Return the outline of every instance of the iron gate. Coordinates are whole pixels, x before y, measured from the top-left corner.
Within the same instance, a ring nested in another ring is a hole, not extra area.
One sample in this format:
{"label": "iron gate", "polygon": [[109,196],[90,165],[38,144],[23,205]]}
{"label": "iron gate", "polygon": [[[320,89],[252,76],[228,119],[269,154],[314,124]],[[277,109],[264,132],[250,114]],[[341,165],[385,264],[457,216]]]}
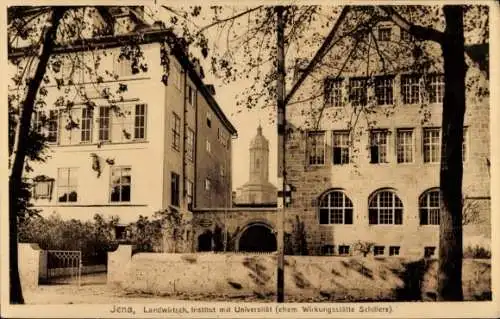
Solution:
{"label": "iron gate", "polygon": [[72,283],[80,285],[81,281],[82,261],[82,256],[81,251],[48,250],[47,251],[47,279],[48,283]]}

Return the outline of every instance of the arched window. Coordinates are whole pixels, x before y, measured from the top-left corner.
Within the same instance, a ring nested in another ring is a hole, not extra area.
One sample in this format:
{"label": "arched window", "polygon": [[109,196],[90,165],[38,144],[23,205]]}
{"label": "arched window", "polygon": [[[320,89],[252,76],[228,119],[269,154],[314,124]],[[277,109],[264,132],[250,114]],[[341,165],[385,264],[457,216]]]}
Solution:
{"label": "arched window", "polygon": [[374,194],[369,201],[369,224],[402,224],[403,208],[402,202],[399,198],[393,191],[389,190],[381,190]]}
{"label": "arched window", "polygon": [[353,206],[352,202],[343,192],[339,191],[332,191],[322,196],[320,200],[320,224],[353,224]]}
{"label": "arched window", "polygon": [[420,196],[419,201],[420,225],[439,225],[440,221],[440,193],[439,189],[432,189],[425,192]]}
{"label": "arched window", "polygon": [[260,168],[260,161],[258,157],[255,162],[255,168],[258,169]]}

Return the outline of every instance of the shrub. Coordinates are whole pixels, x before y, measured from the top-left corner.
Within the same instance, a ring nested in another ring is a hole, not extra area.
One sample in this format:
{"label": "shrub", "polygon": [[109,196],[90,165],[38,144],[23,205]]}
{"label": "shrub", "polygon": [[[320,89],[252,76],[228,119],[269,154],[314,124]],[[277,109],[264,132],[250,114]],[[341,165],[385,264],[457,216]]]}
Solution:
{"label": "shrub", "polygon": [[41,249],[48,250],[77,250],[82,252],[82,261],[84,265],[102,264],[106,264],[108,251],[115,250],[118,244],[114,239],[114,227],[117,222],[116,218],[107,221],[100,215],[96,214],[93,221],[88,221],[84,222],[75,219],[67,220],[62,220],[60,216],[54,214],[47,218],[39,217],[34,217],[20,222],[19,227],[19,233],[18,242],[24,242],[37,243]]}
{"label": "shrub", "polygon": [[464,258],[472,258],[483,259],[487,259],[491,258],[491,251],[486,248],[485,248],[481,246],[477,245],[474,247],[468,246],[464,251],[463,256],[464,254]]}

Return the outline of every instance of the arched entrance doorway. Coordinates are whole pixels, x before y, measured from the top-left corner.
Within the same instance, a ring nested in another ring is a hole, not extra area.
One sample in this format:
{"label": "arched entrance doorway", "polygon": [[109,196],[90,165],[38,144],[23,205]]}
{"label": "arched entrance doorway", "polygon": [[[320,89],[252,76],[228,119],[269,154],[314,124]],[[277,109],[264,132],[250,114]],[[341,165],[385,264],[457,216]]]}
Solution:
{"label": "arched entrance doorway", "polygon": [[205,232],[198,237],[198,250],[199,252],[206,251],[211,251],[212,249],[212,233],[210,230],[206,230]]}
{"label": "arched entrance doorway", "polygon": [[243,232],[240,237],[239,241],[238,250],[244,252],[272,252],[277,250],[277,244],[276,237],[271,227],[263,223],[256,223],[248,226]]}

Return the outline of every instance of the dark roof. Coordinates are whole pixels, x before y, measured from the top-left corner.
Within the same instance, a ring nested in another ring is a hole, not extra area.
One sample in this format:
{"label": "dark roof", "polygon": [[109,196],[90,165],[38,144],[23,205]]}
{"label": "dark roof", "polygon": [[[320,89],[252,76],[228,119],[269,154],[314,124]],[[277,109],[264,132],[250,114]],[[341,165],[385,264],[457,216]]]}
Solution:
{"label": "dark roof", "polygon": [[[67,44],[59,44],[54,47],[53,54],[61,54],[119,47],[127,44],[134,43],[147,44],[162,41],[166,39],[179,39],[172,31],[163,29],[154,29],[150,28],[133,33],[118,35],[105,35],[87,39],[83,39]],[[185,51],[178,46],[172,48],[172,53],[186,70],[199,91],[205,98],[212,109],[223,124],[228,129],[232,135],[237,135],[237,130],[228,119],[197,72],[193,64],[186,55]],[[33,47],[24,47],[22,48],[14,48],[9,50],[8,55],[9,59],[14,58],[18,58],[35,54],[39,50],[34,50]]]}

